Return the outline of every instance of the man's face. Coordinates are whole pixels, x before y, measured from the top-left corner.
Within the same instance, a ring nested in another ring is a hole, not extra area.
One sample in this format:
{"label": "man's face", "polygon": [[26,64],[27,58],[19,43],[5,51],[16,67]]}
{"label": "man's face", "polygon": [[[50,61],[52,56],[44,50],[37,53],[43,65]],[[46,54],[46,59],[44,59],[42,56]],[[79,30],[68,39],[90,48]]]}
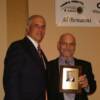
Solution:
{"label": "man's face", "polygon": [[75,39],[70,35],[66,35],[62,37],[58,44],[58,49],[60,53],[61,56],[66,57],[68,58],[73,57],[75,50],[76,42],[75,44]]}
{"label": "man's face", "polygon": [[38,17],[34,19],[33,18],[32,23],[29,29],[29,34],[33,39],[39,43],[40,43],[43,38],[45,34],[45,27],[46,27],[44,19],[40,17]]}

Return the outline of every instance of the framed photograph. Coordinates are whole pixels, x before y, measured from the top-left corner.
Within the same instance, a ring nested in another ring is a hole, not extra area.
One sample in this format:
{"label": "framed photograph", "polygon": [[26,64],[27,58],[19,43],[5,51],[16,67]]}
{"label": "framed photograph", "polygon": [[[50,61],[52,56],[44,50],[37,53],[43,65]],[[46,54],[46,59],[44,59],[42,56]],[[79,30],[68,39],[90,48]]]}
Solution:
{"label": "framed photograph", "polygon": [[60,92],[70,92],[75,93],[75,92],[79,93],[80,91],[79,81],[80,67],[78,66],[71,66],[63,65],[61,66],[60,67],[60,84],[59,89],[60,87]]}

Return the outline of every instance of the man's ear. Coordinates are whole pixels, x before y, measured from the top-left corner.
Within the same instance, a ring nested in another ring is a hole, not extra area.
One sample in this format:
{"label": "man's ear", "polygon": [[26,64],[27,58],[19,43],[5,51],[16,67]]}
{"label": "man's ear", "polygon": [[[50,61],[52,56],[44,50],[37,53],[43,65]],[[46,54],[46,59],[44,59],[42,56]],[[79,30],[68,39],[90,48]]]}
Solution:
{"label": "man's ear", "polygon": [[26,30],[26,35],[30,35],[29,34],[30,27],[27,25],[26,24],[26,28],[25,32]]}

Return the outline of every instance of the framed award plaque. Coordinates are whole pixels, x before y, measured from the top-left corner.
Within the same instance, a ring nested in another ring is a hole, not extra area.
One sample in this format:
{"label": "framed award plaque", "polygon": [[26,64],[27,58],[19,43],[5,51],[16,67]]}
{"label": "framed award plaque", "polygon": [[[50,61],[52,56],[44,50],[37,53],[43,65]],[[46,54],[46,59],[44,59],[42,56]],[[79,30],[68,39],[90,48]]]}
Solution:
{"label": "framed award plaque", "polygon": [[61,65],[60,68],[60,84],[59,89],[60,87],[60,92],[70,92],[75,93],[75,92],[79,93],[80,92],[79,79],[80,70],[80,66],[75,66]]}

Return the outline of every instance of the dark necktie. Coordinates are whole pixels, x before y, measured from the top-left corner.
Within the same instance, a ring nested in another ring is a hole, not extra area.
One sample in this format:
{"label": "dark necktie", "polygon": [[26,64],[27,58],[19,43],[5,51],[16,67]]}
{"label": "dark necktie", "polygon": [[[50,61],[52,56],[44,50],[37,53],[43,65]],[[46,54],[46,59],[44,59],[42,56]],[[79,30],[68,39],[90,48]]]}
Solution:
{"label": "dark necktie", "polygon": [[41,59],[42,57],[42,52],[40,46],[38,46],[38,52]]}
{"label": "dark necktie", "polygon": [[46,66],[45,61],[43,56],[42,51],[40,47],[40,44],[38,47],[38,52],[41,59],[43,63],[45,70],[46,68]]}
{"label": "dark necktie", "polygon": [[66,60],[65,59],[65,64],[68,65],[70,65],[70,61]]}

